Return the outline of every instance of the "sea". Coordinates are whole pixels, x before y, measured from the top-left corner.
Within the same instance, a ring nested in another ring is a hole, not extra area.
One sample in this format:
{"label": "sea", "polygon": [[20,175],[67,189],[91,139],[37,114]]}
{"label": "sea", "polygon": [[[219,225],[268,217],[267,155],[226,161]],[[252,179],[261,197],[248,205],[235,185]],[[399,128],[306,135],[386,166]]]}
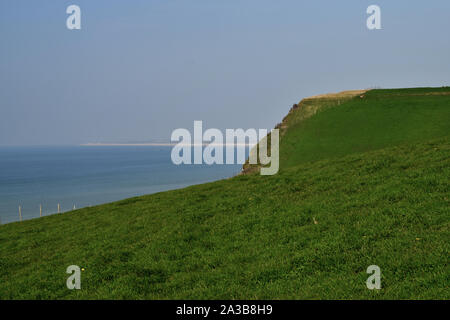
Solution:
{"label": "sea", "polygon": [[21,209],[22,220],[39,218],[41,206],[43,216],[57,213],[59,203],[60,213],[85,207],[116,201],[131,197],[149,194],[232,177],[240,173],[243,164],[227,164],[176,165],[171,162],[171,146],[34,146],[30,147],[0,147],[0,224],[19,221],[19,205]]}

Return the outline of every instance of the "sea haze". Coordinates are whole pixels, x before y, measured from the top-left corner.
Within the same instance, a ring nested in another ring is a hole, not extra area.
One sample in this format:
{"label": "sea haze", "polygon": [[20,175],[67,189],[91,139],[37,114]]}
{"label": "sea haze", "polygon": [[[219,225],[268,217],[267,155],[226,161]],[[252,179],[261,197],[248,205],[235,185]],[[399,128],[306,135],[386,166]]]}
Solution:
{"label": "sea haze", "polygon": [[56,214],[58,202],[62,212],[80,208],[124,199],[130,197],[158,192],[231,177],[241,172],[242,165],[174,165],[171,160],[171,147],[154,146],[74,146],[72,147],[0,147],[0,219],[2,224],[19,220],[19,204],[22,208],[22,216],[23,220],[39,217],[39,207],[42,203],[43,215]]}

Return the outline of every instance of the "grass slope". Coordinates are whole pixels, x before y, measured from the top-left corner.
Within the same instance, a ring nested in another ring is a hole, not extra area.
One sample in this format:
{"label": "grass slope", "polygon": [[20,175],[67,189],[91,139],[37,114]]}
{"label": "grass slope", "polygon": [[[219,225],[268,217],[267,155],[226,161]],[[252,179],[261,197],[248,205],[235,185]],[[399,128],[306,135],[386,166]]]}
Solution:
{"label": "grass slope", "polygon": [[[362,100],[359,95],[350,99],[328,98],[306,99],[300,103],[298,112],[290,113],[285,120],[287,128],[280,145],[281,169],[305,162],[328,158],[334,158],[357,152],[362,152],[379,149],[404,143],[413,143],[439,137],[450,132],[450,88],[427,88],[372,90],[364,94]],[[305,119],[299,119],[299,115],[311,113],[312,107],[316,116]],[[333,109],[329,106],[338,106]]]}
{"label": "grass slope", "polygon": [[[447,88],[367,92],[364,99],[357,98],[338,103],[336,108],[318,108],[313,117],[304,117],[293,127],[285,126],[281,151],[286,164],[276,176],[246,175],[216,182],[127,200],[48,217],[0,226],[0,298],[64,299],[123,298],[183,298],[187,299],[222,298],[264,299],[269,298],[373,298],[377,299],[416,298],[449,299],[450,272],[448,266],[450,236],[449,201],[450,153]],[[291,149],[291,159],[283,146],[291,138],[297,145],[301,132],[311,135],[316,130],[321,141],[330,141],[329,148],[337,141],[346,151],[341,154],[329,153],[326,148],[314,148],[311,143],[302,145],[321,154],[311,158],[302,156],[296,148]],[[374,139],[371,152],[344,128],[339,129],[337,124],[348,125],[341,113],[373,124],[363,139]],[[65,285],[68,275],[64,272],[70,264],[82,265],[82,290],[68,290]],[[366,288],[366,268],[373,264],[380,266],[382,274],[382,290],[372,292]],[[416,95],[426,109],[420,118],[411,117],[405,100],[411,100],[415,111],[421,111],[411,94]],[[314,129],[314,125],[332,124],[325,115],[336,118],[334,129]],[[400,118],[399,112],[386,112],[384,117],[374,110],[385,111],[399,106],[406,115]],[[305,110],[299,107],[288,115],[289,121]],[[327,137],[326,132],[344,134],[342,141],[336,137]],[[357,105],[367,111],[363,117]],[[392,118],[396,119],[397,126],[389,124]],[[374,138],[378,133],[384,137]]]}

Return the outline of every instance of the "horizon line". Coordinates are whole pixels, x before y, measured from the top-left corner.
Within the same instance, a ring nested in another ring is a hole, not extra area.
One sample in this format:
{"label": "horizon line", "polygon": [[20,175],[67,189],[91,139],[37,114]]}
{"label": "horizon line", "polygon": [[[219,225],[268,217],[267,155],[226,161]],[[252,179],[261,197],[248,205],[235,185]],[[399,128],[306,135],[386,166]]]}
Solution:
{"label": "horizon line", "polygon": [[213,146],[254,146],[258,143],[255,144],[245,143],[244,144],[240,143],[206,143],[198,144],[192,143],[194,144],[187,143],[183,144],[177,143],[87,143],[83,144],[80,144],[80,146],[178,146]]}

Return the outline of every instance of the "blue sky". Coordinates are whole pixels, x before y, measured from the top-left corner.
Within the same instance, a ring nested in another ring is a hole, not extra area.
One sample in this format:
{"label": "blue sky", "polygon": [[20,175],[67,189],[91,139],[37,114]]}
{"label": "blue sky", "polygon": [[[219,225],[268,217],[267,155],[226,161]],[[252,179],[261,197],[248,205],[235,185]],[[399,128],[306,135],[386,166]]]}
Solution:
{"label": "blue sky", "polygon": [[[419,1],[405,0],[392,1],[366,0],[329,1],[271,0],[126,0],[66,1],[42,0],[38,1],[4,0],[0,2],[0,145],[78,144],[89,142],[123,142],[168,139],[175,128],[192,128],[194,120],[203,120],[205,128],[271,128],[283,118],[293,103],[310,95],[352,89],[450,85],[450,18],[450,0]],[[381,6],[382,30],[369,31],[366,27],[366,9],[371,3]],[[80,5],[82,13],[82,30],[66,29],[66,7],[72,4]]]}

